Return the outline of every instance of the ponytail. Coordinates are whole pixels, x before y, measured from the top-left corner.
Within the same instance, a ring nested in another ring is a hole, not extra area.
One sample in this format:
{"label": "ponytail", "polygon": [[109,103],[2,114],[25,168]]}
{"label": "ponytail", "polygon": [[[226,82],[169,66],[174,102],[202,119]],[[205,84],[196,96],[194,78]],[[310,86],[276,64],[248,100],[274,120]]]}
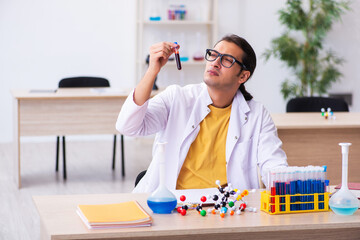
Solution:
{"label": "ponytail", "polygon": [[244,83],[242,83],[239,88],[239,89],[243,95],[246,101],[248,101],[252,99],[253,97],[245,88],[245,87]]}

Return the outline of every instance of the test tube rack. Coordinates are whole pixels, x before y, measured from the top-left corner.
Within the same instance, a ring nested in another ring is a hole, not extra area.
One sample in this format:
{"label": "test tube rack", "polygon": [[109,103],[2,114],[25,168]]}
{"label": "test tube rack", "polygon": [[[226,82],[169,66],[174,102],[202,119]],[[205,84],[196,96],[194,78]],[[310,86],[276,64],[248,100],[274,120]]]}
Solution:
{"label": "test tube rack", "polygon": [[272,195],[267,191],[263,191],[261,194],[261,205],[260,209],[265,212],[272,215],[276,214],[297,213],[314,212],[318,212],[329,211],[329,192],[308,194],[296,194],[276,195]]}

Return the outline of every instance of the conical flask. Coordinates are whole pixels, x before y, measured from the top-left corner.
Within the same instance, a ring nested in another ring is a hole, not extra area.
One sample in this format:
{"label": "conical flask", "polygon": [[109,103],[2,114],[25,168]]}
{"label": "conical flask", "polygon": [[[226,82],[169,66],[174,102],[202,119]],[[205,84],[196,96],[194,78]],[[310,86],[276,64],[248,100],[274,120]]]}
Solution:
{"label": "conical flask", "polygon": [[349,147],[352,143],[339,143],[342,149],[342,183],[341,188],[337,193],[333,194],[329,201],[329,205],[333,212],[340,215],[351,215],[357,210],[359,206],[359,202],[357,198],[352,194],[348,188],[348,157]]}
{"label": "conical flask", "polygon": [[158,187],[150,196],[147,200],[147,203],[150,208],[154,213],[163,214],[167,214],[172,213],[177,204],[177,200],[175,195],[170,191],[167,188],[165,184],[165,178],[166,174],[165,169],[165,147],[166,143],[158,143],[159,151],[160,169],[160,182]]}

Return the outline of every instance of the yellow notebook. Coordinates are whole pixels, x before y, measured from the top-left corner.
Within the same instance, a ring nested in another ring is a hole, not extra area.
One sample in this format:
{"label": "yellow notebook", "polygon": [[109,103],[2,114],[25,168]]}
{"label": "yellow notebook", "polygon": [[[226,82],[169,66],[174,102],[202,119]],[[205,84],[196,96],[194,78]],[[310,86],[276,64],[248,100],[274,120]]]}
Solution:
{"label": "yellow notebook", "polygon": [[77,212],[88,228],[102,228],[123,227],[127,227],[150,226],[152,221],[152,220],[149,214],[135,201],[130,201],[126,202],[112,204],[90,205],[78,205]]}

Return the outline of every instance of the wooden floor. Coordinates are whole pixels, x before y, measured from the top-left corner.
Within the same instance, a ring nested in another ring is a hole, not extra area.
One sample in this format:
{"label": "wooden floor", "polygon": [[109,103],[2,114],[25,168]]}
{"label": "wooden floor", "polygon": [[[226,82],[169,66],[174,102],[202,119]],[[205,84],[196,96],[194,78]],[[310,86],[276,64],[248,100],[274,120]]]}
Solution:
{"label": "wooden floor", "polygon": [[[65,182],[62,177],[62,161],[60,162],[58,174],[55,171],[55,142],[23,143],[21,151],[22,157],[21,170],[22,168],[22,188],[19,190],[15,184],[13,176],[14,167],[13,162],[14,161],[11,143],[0,143],[0,240],[25,239],[40,239],[40,226],[39,217],[32,201],[32,195],[39,195],[116,193],[120,193],[131,192],[133,188],[135,179],[139,172],[147,168],[151,160],[151,151],[153,138],[125,138],[125,159],[126,175],[123,179],[121,175],[120,157],[119,152],[120,146],[117,150],[117,159],[115,172],[112,169],[112,141],[102,141],[96,140],[90,141],[68,140],[66,146],[67,156],[67,179]],[[108,139],[112,139],[110,135]]]}

